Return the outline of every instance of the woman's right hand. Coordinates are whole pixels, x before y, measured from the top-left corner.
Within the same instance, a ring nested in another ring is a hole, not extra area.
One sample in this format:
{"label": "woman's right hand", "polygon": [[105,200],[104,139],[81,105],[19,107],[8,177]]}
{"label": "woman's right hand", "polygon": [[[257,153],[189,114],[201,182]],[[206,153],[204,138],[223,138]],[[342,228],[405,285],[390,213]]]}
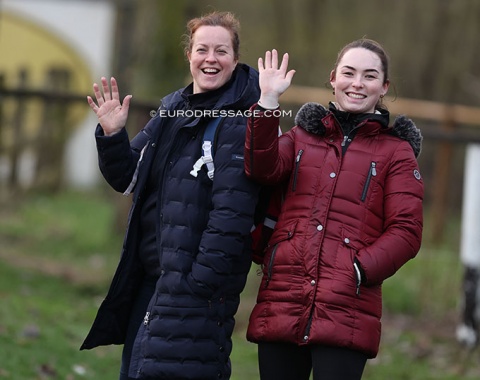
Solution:
{"label": "woman's right hand", "polygon": [[111,90],[105,77],[101,77],[101,82],[103,90],[103,96],[97,83],[93,83],[93,88],[96,102],[89,96],[87,96],[87,101],[90,106],[97,116],[100,124],[106,136],[110,136],[120,131],[126,124],[130,102],[132,96],[128,95],[125,97],[122,105],[120,102],[118,86],[116,80],[112,77],[110,81]]}
{"label": "woman's right hand", "polygon": [[274,49],[270,52],[269,50],[265,54],[265,61],[261,58],[258,59],[259,78],[259,83],[261,91],[260,102],[263,105],[270,108],[278,106],[278,101],[279,97],[290,85],[296,70],[291,70],[287,72],[289,57],[288,53],[284,54],[279,69],[278,66],[278,51]]}

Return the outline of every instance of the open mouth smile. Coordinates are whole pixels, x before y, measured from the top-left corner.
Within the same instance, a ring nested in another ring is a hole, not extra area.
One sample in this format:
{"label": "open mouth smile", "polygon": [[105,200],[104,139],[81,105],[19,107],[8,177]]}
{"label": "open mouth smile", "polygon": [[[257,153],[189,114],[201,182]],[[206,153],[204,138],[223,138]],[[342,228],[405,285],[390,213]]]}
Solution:
{"label": "open mouth smile", "polygon": [[359,94],[350,92],[348,93],[346,93],[348,97],[355,99],[365,99],[366,97],[366,95]]}
{"label": "open mouth smile", "polygon": [[202,72],[207,75],[213,75],[217,74],[220,70],[219,69],[211,68],[205,68],[200,70],[202,71]]}

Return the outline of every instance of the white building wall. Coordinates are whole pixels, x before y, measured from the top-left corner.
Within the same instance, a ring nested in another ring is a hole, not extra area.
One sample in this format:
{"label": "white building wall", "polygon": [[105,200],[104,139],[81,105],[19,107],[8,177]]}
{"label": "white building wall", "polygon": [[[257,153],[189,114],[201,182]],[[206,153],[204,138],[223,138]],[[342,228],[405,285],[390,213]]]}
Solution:
{"label": "white building wall", "polygon": [[[94,1],[82,0],[2,0],[1,5],[1,10],[10,12],[32,21],[55,34],[64,41],[82,57],[92,73],[92,83],[99,80],[101,76],[109,76],[111,72],[111,63],[114,40],[115,12],[113,2],[98,0]],[[99,177],[95,144],[93,133],[97,120],[93,112],[89,112],[85,118],[74,131],[67,145],[67,151],[65,159],[65,178],[68,184],[77,187],[91,187],[98,183]]]}

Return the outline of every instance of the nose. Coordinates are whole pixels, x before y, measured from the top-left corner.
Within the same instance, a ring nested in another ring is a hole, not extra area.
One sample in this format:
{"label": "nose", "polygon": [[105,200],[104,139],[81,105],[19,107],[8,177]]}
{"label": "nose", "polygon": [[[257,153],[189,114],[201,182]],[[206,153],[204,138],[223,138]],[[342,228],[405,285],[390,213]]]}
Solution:
{"label": "nose", "polygon": [[209,50],[205,59],[206,61],[210,62],[214,62],[218,59],[216,59],[215,51],[212,49],[213,50]]}
{"label": "nose", "polygon": [[355,76],[352,85],[353,86],[356,88],[362,88],[364,85],[361,76]]}

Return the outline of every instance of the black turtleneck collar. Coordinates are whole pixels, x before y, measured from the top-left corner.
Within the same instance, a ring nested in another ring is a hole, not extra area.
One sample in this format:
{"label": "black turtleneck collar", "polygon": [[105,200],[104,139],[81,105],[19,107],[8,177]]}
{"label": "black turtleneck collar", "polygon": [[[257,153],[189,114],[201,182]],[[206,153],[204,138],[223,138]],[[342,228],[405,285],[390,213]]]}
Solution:
{"label": "black turtleneck collar", "polygon": [[339,123],[342,128],[344,135],[349,135],[351,131],[361,123],[366,120],[374,120],[380,123],[384,129],[388,127],[389,120],[389,116],[388,112],[368,113],[355,113],[347,112],[339,110],[333,102],[330,102],[329,106],[329,110],[335,117]]}

